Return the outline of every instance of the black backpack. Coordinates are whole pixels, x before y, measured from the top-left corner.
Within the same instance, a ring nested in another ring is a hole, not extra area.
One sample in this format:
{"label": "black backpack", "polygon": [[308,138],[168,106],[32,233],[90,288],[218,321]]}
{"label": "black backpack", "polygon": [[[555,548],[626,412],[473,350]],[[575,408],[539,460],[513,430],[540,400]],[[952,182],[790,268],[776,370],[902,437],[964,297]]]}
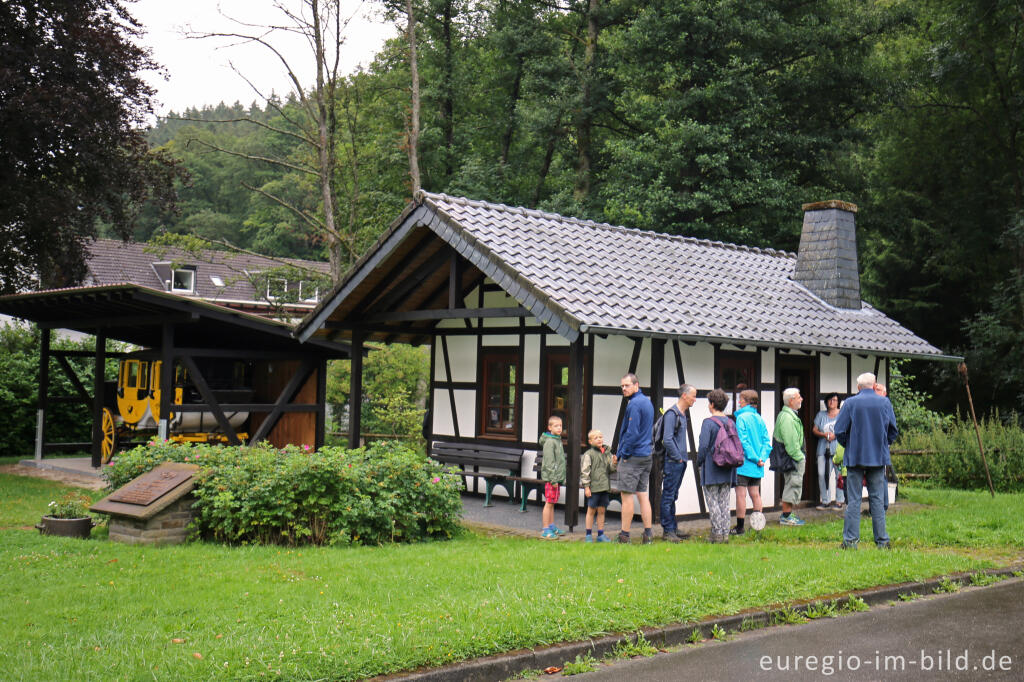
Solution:
{"label": "black backpack", "polygon": [[[664,457],[666,450],[664,443],[664,418],[666,413],[671,410],[675,410],[677,415],[676,428],[677,432],[682,423],[681,417],[683,416],[676,405],[674,405],[661,414],[655,422],[652,431],[652,455],[656,457]],[[672,433],[674,439],[677,433]]]}

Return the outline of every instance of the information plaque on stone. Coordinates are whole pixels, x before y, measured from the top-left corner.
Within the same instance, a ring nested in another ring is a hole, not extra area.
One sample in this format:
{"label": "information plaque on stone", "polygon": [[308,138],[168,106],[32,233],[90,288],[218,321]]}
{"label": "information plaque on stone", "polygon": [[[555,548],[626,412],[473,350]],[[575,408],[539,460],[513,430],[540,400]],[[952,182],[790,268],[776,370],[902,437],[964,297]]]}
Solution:
{"label": "information plaque on stone", "polygon": [[158,499],[192,477],[193,471],[169,467],[165,464],[141,476],[119,490],[108,498],[109,501],[145,506],[151,504]]}

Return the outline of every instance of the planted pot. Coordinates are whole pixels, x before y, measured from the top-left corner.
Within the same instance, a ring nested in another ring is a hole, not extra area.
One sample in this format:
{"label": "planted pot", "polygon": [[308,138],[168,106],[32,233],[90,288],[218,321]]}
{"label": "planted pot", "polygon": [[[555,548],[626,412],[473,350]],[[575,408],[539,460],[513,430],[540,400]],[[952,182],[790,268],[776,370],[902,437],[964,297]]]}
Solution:
{"label": "planted pot", "polygon": [[41,534],[67,537],[88,538],[91,532],[93,521],[91,517],[71,518],[60,518],[49,516],[43,516],[40,523],[35,526]]}

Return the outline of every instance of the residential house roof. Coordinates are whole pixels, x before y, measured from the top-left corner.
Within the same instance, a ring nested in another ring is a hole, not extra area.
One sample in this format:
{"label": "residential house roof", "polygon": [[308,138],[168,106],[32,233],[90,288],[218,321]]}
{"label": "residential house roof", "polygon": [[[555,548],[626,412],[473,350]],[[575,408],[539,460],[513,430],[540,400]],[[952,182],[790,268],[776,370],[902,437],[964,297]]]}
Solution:
{"label": "residential house roof", "polygon": [[[295,259],[280,259],[227,251],[205,250],[196,253],[175,247],[107,239],[99,239],[88,246],[88,274],[84,284],[98,286],[129,282],[157,290],[172,291],[170,284],[174,268],[195,268],[194,290],[190,292],[174,289],[173,293],[230,307],[258,311],[290,312],[304,314],[314,307],[316,300],[301,301],[280,306],[270,304],[264,291],[257,291],[249,275],[288,265],[330,277],[329,263]],[[290,287],[299,284],[289,282]]]}
{"label": "residential house roof", "polygon": [[299,338],[309,338],[329,321],[358,321],[355,314],[367,304],[359,299],[372,285],[388,278],[388,267],[394,265],[420,230],[426,229],[493,280],[536,317],[567,339],[573,340],[582,332],[592,332],[886,355],[946,358],[941,351],[865,302],[857,310],[832,307],[791,278],[797,260],[794,253],[644,231],[523,208],[421,191],[390,229],[333,290],[298,326]]}

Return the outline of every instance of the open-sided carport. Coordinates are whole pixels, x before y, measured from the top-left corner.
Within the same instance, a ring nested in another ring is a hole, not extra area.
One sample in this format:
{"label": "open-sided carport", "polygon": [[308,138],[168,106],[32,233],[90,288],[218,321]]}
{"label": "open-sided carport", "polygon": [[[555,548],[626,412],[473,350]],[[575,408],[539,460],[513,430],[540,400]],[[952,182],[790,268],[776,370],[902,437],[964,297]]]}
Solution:
{"label": "open-sided carport", "polygon": [[[0,312],[37,323],[41,331],[36,448],[36,460],[49,453],[89,448],[93,466],[100,466],[106,358],[125,354],[105,352],[107,338],[149,348],[160,361],[159,386],[171,387],[175,364],[187,369],[202,399],[197,403],[173,406],[174,413],[211,413],[229,443],[242,444],[239,434],[226,416],[226,412],[248,412],[251,416],[249,444],[266,439],[279,446],[287,443],[323,445],[325,426],[326,363],[329,359],[349,357],[349,345],[314,339],[300,344],[288,324],[132,284],[122,284],[34,292],[0,297]],[[252,360],[260,373],[259,388],[252,402],[228,404],[217,401],[196,360]],[[46,443],[46,417],[50,407],[70,401],[86,402],[92,411],[92,437],[89,443]],[[96,336],[96,352],[51,350],[51,334],[53,329],[68,329]],[[75,396],[50,396],[51,358],[75,388]],[[168,437],[168,416],[172,411],[173,390],[160,391],[158,436]],[[76,374],[68,357],[93,357],[92,390]]]}

